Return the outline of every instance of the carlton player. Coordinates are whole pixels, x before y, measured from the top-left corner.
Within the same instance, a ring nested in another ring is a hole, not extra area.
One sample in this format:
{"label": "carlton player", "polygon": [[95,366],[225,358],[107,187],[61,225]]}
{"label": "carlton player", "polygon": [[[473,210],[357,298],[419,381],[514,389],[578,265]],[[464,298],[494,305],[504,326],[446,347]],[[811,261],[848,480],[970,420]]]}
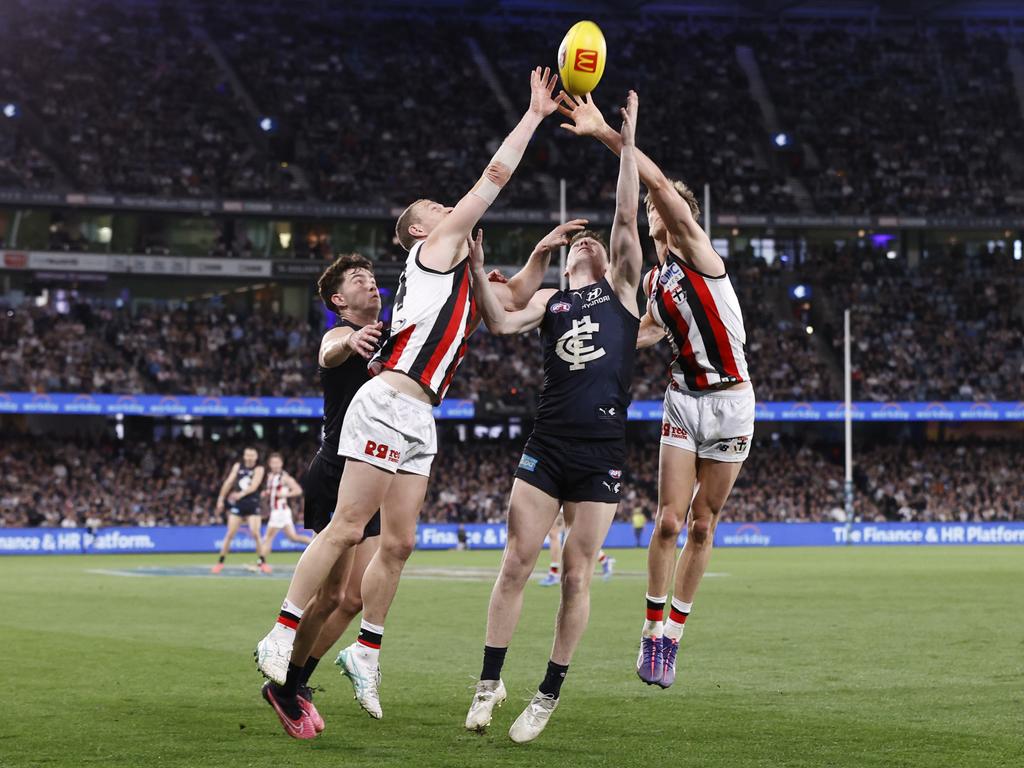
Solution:
{"label": "carlton player", "polygon": [[[670,181],[648,157],[636,151],[639,173],[649,192],[646,199],[650,233],[656,244],[659,266],[645,277],[644,286],[650,302],[640,330],[639,346],[649,346],[668,336],[675,355],[671,368],[672,378],[665,395],[659,473],[659,507],[649,548],[647,606],[636,670],[642,681],[667,688],[674,682],[676,653],[693,600],[710,558],[715,527],[750,447],[754,425],[755,400],[745,358],[745,332],[738,300],[721,257],[716,253],[706,232],[695,222],[699,211],[694,195],[684,184]],[[562,126],[576,135],[593,135],[617,154],[622,150],[620,135],[608,126],[591,98],[576,99],[562,92],[560,111],[575,122]],[[677,538],[687,521],[687,541],[675,567],[673,597],[668,622],[663,621]]]}
{"label": "carlton player", "polygon": [[[322,336],[318,357],[318,371],[324,398],[321,445],[303,477],[305,527],[318,533],[328,525],[337,505],[338,489],[346,460],[337,453],[343,419],[354,396],[369,379],[366,361],[376,352],[381,335],[379,317],[381,301],[370,261],[358,254],[340,256],[318,279],[318,290],[325,307],[338,315],[339,322]],[[274,632],[295,641],[287,644],[291,656],[274,656],[256,660],[273,681],[263,686],[263,697],[274,708],[287,734],[297,738],[311,738],[324,729],[324,722],[314,706],[309,681],[323,655],[329,651],[362,608],[361,579],[380,542],[380,512],[376,512],[363,530],[363,541],[338,560],[306,608],[300,623],[297,615],[276,625]]]}
{"label": "carlton player", "polygon": [[550,529],[563,506],[568,531],[562,549],[561,597],[552,651],[536,695],[513,724],[508,734],[517,744],[532,741],[540,735],[558,704],[561,686],[589,620],[589,588],[593,571],[619,502],[626,454],[625,435],[637,337],[640,323],[637,296],[642,270],[642,253],[637,226],[639,180],[633,150],[637,96],[631,90],[623,115],[621,158],[610,250],[592,231],[574,235],[567,259],[568,291],[540,290],[523,311],[507,313],[488,285],[481,284],[483,263],[479,233],[472,258],[482,316],[489,329],[498,334],[521,334],[539,328],[544,352],[544,380],[532,433],[525,446],[513,484],[508,509],[508,538],[499,574],[490,599],[481,677],[465,724],[468,730],[482,731],[490,724],[494,707],[507,698],[500,672],[522,609],[523,592]]}
{"label": "carlton player", "polygon": [[[335,514],[321,535],[317,536],[298,561],[277,626],[299,620],[308,601],[341,557],[362,540],[365,525],[379,508],[382,512],[381,544],[362,580],[363,620],[357,642],[339,654],[338,663],[353,684],[358,702],[372,717],[381,718],[378,660],[384,622],[405,563],[414,548],[416,523],[426,493],[431,465],[437,449],[432,407],[441,402],[465,353],[467,338],[477,319],[468,259],[470,232],[512,176],[537,126],[559,106],[552,95],[558,78],[538,68],[531,73],[531,105],[515,129],[507,137],[474,187],[453,208],[428,200],[417,200],[401,214],[395,230],[399,241],[409,252],[395,300],[390,339],[371,361],[371,371],[379,373],[359,390],[347,411],[339,440],[339,454],[346,458]],[[259,659],[288,657],[292,638],[275,628],[256,647],[260,670],[270,674]],[[526,296],[538,289],[548,260],[527,265],[529,279],[516,275]]]}
{"label": "carlton player", "polygon": [[258,464],[259,454],[254,447],[245,447],[241,460],[234,463],[220,490],[216,504],[216,512],[223,515],[226,501],[228,514],[227,529],[221,548],[218,561],[212,568],[212,573],[217,574],[222,572],[231,543],[241,526],[243,519],[247,522],[252,536],[256,543],[257,567],[264,572],[270,572],[262,554],[261,521],[259,505],[260,492],[265,472],[264,467]]}
{"label": "carlton player", "polygon": [[[268,457],[266,487],[261,494],[268,500],[269,516],[263,542],[262,554],[265,562],[272,550],[273,541],[282,530],[288,540],[305,545],[310,543],[311,537],[297,533],[294,524],[291,499],[301,498],[303,492],[299,484],[283,467],[283,459],[280,453],[274,452]],[[270,572],[270,567],[268,563],[263,572]]]}

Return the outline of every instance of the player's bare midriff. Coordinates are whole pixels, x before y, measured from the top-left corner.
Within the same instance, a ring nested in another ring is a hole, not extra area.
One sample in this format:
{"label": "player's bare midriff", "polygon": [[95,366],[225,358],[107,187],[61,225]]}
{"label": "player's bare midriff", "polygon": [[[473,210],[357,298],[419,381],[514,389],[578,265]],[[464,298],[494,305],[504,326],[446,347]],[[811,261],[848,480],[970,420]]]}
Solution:
{"label": "player's bare midriff", "polygon": [[425,403],[434,405],[434,399],[430,392],[417,381],[413,379],[405,373],[394,370],[384,370],[379,375],[380,379],[396,390],[402,393],[410,396]]}

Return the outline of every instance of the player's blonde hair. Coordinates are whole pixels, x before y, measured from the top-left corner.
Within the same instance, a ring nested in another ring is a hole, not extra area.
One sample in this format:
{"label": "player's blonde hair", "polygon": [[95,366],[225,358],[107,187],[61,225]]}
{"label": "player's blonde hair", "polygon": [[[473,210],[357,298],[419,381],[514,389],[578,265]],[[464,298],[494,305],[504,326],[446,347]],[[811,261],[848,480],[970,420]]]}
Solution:
{"label": "player's blonde hair", "polygon": [[[698,219],[700,215],[700,208],[695,194],[684,182],[676,180],[670,180],[673,187],[688,205],[694,218]],[[649,191],[645,196],[645,204],[648,210],[653,206],[653,200]]]}
{"label": "player's blonde hair", "polygon": [[404,249],[408,252],[415,244],[416,238],[409,233],[409,227],[420,222],[417,210],[419,205],[428,201],[425,199],[418,199],[408,206],[399,217],[396,224],[396,235],[399,242]]}

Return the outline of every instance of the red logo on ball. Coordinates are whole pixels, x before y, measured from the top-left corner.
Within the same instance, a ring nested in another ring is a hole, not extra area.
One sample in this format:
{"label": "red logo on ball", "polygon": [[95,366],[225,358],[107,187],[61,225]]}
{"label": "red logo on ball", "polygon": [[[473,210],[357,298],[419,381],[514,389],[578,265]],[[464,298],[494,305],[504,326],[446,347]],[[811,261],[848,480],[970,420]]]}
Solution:
{"label": "red logo on ball", "polygon": [[577,71],[592,73],[596,72],[598,61],[598,51],[585,49],[577,49],[573,68]]}

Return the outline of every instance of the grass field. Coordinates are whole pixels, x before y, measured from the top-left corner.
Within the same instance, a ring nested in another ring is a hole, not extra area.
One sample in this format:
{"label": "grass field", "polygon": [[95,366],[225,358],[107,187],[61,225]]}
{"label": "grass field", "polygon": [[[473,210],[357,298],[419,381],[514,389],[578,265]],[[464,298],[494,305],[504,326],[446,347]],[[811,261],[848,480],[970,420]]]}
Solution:
{"label": "grass field", "polygon": [[591,625],[564,684],[561,706],[538,742],[520,747],[507,740],[507,728],[540,681],[548,653],[557,593],[531,584],[518,633],[503,674],[511,696],[484,737],[467,733],[461,727],[479,669],[486,604],[499,552],[415,554],[389,619],[382,656],[384,720],[373,722],[360,711],[333,665],[323,665],[315,678],[324,689],[317,700],[328,730],[312,743],[287,739],[264,701],[250,652],[277,612],[287,581],[271,578],[130,577],[99,572],[209,565],[211,557],[147,556],[0,558],[0,629],[5,657],[4,688],[13,704],[0,719],[0,765],[135,766],[576,766],[690,765],[695,766],[1024,766],[1024,553],[1020,548],[930,548],[722,550],[716,553],[683,640],[679,682],[667,692],[641,685],[632,670],[643,609],[643,552],[615,552],[622,575],[594,584]]}

